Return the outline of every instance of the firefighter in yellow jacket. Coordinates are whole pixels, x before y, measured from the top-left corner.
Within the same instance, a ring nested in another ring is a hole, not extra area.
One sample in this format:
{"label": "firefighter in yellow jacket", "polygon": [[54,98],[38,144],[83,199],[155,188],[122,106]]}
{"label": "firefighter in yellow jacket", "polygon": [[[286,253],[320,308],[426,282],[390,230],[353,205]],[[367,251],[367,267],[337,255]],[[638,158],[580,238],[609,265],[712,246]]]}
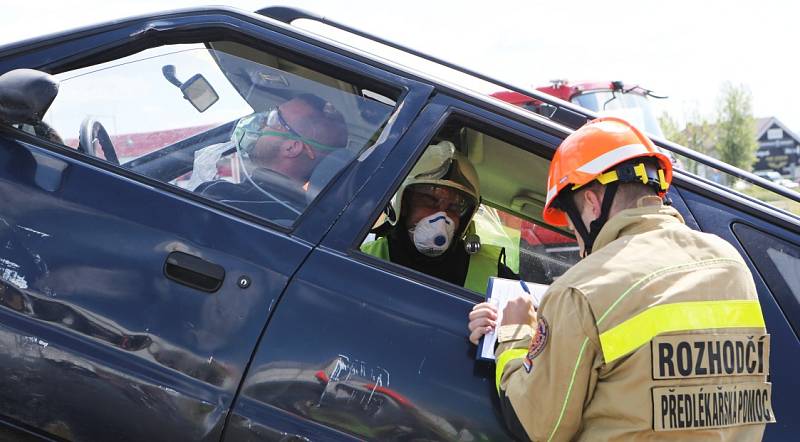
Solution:
{"label": "firefighter in yellow jacket", "polygon": [[500,246],[481,243],[474,224],[480,205],[480,185],[477,172],[466,156],[457,151],[454,144],[448,141],[442,141],[428,147],[399,188],[389,207],[387,218],[390,227],[387,233],[376,240],[362,245],[360,250],[373,256],[399,264],[478,292],[485,292],[489,277],[496,276],[518,279],[517,275],[505,265],[505,250]]}
{"label": "firefighter in yellow jacket", "polygon": [[736,249],[719,237],[689,229],[677,211],[661,202],[673,175],[670,162],[640,131],[621,119],[608,117],[594,120],[567,137],[557,151],[550,166],[544,220],[554,225],[567,226],[575,232],[584,259],[553,283],[536,312],[527,298],[513,299],[503,311],[502,324],[496,324],[497,310],[488,303],[477,304],[469,316],[470,339],[474,343],[486,332],[497,327],[496,383],[507,425],[518,437],[536,440],[761,440],[766,422],[774,422],[769,376],[769,340],[751,274]]}

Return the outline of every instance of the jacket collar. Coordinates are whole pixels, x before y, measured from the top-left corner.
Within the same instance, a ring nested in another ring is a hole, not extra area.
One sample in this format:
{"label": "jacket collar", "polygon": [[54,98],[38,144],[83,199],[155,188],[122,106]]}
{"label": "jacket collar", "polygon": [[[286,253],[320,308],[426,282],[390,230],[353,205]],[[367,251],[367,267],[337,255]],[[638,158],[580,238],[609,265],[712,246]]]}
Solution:
{"label": "jacket collar", "polygon": [[621,236],[637,234],[658,229],[666,225],[677,223],[684,224],[684,220],[680,213],[672,207],[664,205],[659,197],[650,196],[641,198],[637,202],[637,207],[623,210],[614,215],[603,227],[596,238],[593,248],[593,253]]}

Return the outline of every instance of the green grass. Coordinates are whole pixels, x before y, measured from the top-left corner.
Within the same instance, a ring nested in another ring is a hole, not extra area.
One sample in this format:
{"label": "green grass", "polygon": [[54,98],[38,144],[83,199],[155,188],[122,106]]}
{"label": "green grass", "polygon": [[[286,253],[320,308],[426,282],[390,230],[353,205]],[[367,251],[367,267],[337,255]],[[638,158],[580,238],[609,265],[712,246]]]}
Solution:
{"label": "green grass", "polygon": [[769,190],[754,185],[750,185],[745,188],[738,191],[755,198],[797,215],[800,215],[800,203],[777,194]]}

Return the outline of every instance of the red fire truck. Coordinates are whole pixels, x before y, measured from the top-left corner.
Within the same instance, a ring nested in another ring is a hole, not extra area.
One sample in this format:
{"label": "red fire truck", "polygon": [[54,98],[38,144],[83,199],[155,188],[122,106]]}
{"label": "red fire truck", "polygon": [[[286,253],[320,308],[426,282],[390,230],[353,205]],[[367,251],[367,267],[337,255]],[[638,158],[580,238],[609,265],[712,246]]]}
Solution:
{"label": "red fire truck", "polygon": [[[535,88],[537,90],[594,111],[600,115],[612,115],[622,117],[655,136],[664,137],[651,106],[651,98],[667,98],[655,94],[650,90],[637,85],[614,81],[570,82],[566,80],[553,80],[550,85]],[[536,253],[540,257],[554,254],[571,255],[571,259],[578,260],[577,249],[573,239],[524,220],[511,219],[498,212],[499,217],[507,232],[517,231],[520,239],[518,249],[513,246],[508,247],[512,256],[519,252],[519,259],[523,259],[526,254]],[[555,110],[553,106],[536,99],[517,92],[509,91],[502,91],[491,94],[496,98],[550,117]]]}
{"label": "red fire truck", "polygon": [[[651,106],[651,98],[667,98],[662,96],[655,95],[652,91],[635,84],[631,84],[615,81],[572,82],[565,80],[553,80],[550,85],[535,88],[540,91],[591,110],[603,115],[614,115],[624,118],[653,135],[662,137],[663,135]],[[510,91],[502,91],[491,94],[492,96],[535,112],[549,116],[554,110],[552,106],[535,99],[519,93]]]}

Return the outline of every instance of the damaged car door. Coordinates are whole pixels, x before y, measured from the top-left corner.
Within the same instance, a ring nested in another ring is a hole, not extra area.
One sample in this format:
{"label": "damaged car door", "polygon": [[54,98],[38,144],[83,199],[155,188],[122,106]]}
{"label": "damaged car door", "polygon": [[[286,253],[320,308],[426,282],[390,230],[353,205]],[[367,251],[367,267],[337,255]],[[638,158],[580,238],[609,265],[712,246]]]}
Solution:
{"label": "damaged car door", "polygon": [[[352,195],[351,191],[328,194],[325,189],[363,150],[381,143],[388,149],[406,126],[389,124],[389,120],[406,121],[416,113],[429,90],[409,91],[405,79],[388,85],[371,77],[371,69],[281,33],[264,23],[226,9],[140,18],[0,49],[0,115],[0,328],[0,418],[12,439],[27,434],[76,440],[219,440],[229,411],[258,340],[287,283]],[[347,127],[347,142],[329,154],[319,142],[306,155],[325,158],[301,185],[254,167],[251,149],[265,127],[251,128],[283,103],[298,97],[321,105],[319,112],[337,113]],[[247,201],[201,189],[246,186],[252,197]],[[366,172],[347,181],[350,186],[364,185]],[[373,171],[384,154],[378,149],[368,170]]]}

